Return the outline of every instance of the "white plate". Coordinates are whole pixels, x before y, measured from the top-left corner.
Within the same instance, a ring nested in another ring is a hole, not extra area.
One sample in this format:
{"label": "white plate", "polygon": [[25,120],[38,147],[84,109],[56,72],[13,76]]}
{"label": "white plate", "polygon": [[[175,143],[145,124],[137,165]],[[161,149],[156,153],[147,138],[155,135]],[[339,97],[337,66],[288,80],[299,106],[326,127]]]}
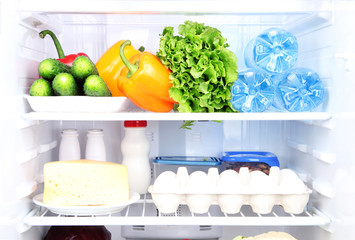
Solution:
{"label": "white plate", "polygon": [[87,216],[90,215],[105,215],[110,214],[117,213],[123,210],[127,206],[136,202],[140,199],[140,195],[139,194],[135,192],[131,192],[129,201],[121,203],[122,204],[107,205],[93,206],[64,206],[45,204],[43,202],[43,194],[36,195],[33,199],[33,202],[37,205],[47,208],[50,211],[56,214],[65,215]]}
{"label": "white plate", "polygon": [[37,112],[71,112],[80,113],[84,112],[88,113],[121,112],[132,107],[133,103],[125,97],[101,97],[79,96],[35,96],[25,95],[25,97],[28,101],[32,109]]}

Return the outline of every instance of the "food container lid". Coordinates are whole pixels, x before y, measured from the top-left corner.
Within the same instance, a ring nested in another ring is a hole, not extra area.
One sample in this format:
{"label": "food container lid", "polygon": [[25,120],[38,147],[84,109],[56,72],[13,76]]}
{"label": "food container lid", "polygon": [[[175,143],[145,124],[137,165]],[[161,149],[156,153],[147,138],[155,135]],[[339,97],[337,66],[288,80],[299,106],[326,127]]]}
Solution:
{"label": "food container lid", "polygon": [[270,152],[252,151],[233,151],[229,152],[224,152],[221,161],[228,162],[260,162],[268,164],[271,167],[275,166],[279,167],[280,165],[278,159],[276,155]]}
{"label": "food container lid", "polygon": [[220,159],[215,157],[192,156],[158,156],[160,157],[156,157],[153,161],[153,163],[165,164],[170,165],[180,165],[195,166],[193,165],[200,166],[217,166],[221,164]]}
{"label": "food container lid", "polygon": [[124,127],[147,127],[147,121],[124,121]]}

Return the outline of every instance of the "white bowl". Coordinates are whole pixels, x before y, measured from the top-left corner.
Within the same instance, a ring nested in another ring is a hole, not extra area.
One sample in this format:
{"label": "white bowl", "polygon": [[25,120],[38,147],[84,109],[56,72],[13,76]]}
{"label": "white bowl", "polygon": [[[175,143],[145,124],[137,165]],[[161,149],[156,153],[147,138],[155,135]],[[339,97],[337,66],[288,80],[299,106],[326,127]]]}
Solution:
{"label": "white bowl", "polygon": [[109,113],[118,112],[129,111],[129,109],[138,109],[130,100],[125,97],[102,97],[80,96],[33,96],[25,95],[25,97],[28,101],[32,109],[37,112],[51,112],[74,113]]}

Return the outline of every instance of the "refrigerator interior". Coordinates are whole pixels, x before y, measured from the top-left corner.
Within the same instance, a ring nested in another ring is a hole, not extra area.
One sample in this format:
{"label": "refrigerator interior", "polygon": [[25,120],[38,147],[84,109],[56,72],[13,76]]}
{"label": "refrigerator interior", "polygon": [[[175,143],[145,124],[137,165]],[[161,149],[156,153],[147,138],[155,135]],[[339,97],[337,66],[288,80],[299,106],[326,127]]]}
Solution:
{"label": "refrigerator interior", "polygon": [[[42,239],[50,225],[106,225],[113,235],[113,239],[121,239],[121,226],[150,226],[172,229],[181,226],[220,226],[223,232],[222,240],[232,239],[238,235],[250,236],[273,230],[285,231],[302,240],[321,239],[340,239],[354,235],[355,166],[353,162],[355,154],[352,139],[355,131],[354,96],[354,31],[348,24],[354,20],[355,4],[351,1],[251,1],[201,1],[80,1],[76,2],[22,1],[0,1],[0,37],[1,107],[3,111],[0,125],[2,136],[0,156],[0,239]],[[319,74],[327,90],[327,96],[322,106],[313,113],[286,113],[236,114],[230,115],[212,114],[148,113],[136,110],[113,114],[51,113],[34,112],[24,97],[33,81],[38,78],[38,63],[44,59],[58,57],[51,38],[39,39],[38,34],[41,30],[49,29],[56,33],[66,54],[81,52],[87,53],[94,62],[113,44],[122,39],[131,39],[134,47],[145,46],[146,50],[154,53],[158,52],[160,35],[167,25],[176,28],[186,20],[193,20],[219,29],[238,58],[238,72],[245,69],[243,50],[249,40],[265,29],[271,27],[281,27],[294,33],[298,40],[299,55],[296,67],[309,67]],[[305,213],[298,216],[288,215],[276,207],[274,213],[266,216],[253,214],[247,206],[242,209],[246,216],[227,216],[221,213],[217,206],[212,206],[209,214],[201,216],[192,214],[185,208],[173,216],[158,216],[153,201],[143,198],[138,206],[126,209],[121,214],[96,217],[73,217],[57,216],[36,207],[31,200],[33,196],[43,192],[43,165],[47,162],[58,160],[58,149],[61,129],[78,128],[83,158],[85,149],[86,131],[91,128],[103,128],[108,160],[117,163],[122,161],[120,146],[124,133],[123,120],[148,120],[147,136],[151,145],[150,156],[199,155],[219,156],[224,151],[246,150],[267,151],[275,153],[278,157],[282,168],[289,168],[295,171],[312,191]],[[183,120],[197,120],[191,130],[180,129]]]}

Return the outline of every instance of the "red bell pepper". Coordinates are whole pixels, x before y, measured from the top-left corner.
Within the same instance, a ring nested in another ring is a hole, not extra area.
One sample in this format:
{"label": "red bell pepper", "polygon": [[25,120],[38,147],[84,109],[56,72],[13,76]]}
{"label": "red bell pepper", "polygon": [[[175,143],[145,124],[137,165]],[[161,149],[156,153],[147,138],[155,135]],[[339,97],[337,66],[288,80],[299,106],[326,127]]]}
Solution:
{"label": "red bell pepper", "polygon": [[71,67],[73,62],[77,56],[84,56],[88,57],[88,55],[84,53],[72,54],[65,56],[63,50],[59,41],[56,36],[52,31],[48,30],[44,30],[39,33],[40,38],[44,39],[47,34],[50,35],[53,40],[55,46],[57,50],[59,58],[57,60]]}

